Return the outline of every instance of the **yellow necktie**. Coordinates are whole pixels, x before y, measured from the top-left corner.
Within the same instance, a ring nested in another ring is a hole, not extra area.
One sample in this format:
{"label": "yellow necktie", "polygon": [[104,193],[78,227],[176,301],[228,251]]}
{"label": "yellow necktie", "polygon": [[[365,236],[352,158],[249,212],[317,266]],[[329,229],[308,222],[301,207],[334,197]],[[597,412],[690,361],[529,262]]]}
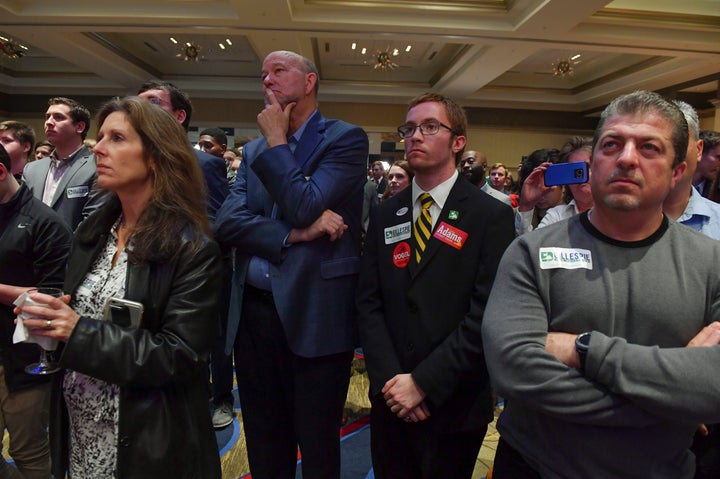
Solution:
{"label": "yellow necktie", "polygon": [[431,234],[432,228],[432,218],[430,212],[430,208],[434,201],[432,197],[429,193],[424,193],[420,196],[421,210],[416,221],[413,226],[413,236],[416,242],[415,259],[416,263],[419,264]]}

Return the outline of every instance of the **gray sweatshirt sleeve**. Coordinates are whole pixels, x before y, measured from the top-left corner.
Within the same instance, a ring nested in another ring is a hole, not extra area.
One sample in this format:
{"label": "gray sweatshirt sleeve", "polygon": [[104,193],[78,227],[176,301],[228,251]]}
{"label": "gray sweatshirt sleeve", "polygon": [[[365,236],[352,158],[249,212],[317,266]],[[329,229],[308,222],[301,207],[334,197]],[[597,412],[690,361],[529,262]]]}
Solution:
{"label": "gray sweatshirt sleeve", "polygon": [[624,338],[610,337],[593,331],[590,350],[586,363],[586,374],[588,378],[606,387],[615,394],[621,395],[653,414],[686,423],[720,423],[720,377],[717,372],[717,367],[720,363],[720,346],[700,347],[660,348],[656,346],[644,346],[628,343]]}

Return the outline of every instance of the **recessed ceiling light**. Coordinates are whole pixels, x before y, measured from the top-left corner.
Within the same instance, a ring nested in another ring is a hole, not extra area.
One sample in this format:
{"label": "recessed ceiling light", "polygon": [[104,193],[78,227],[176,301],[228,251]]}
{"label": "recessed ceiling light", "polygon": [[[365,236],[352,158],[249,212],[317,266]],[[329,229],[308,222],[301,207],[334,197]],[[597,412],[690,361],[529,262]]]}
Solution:
{"label": "recessed ceiling light", "polygon": [[580,58],[581,54],[577,54],[573,56],[572,55],[571,60],[575,60],[579,58]]}
{"label": "recessed ceiling light", "polygon": [[175,44],[179,43],[178,42],[175,38],[171,37],[170,36],[170,41]]}
{"label": "recessed ceiling light", "polygon": [[225,40],[228,45],[231,46],[233,45],[231,40],[229,38]]}
{"label": "recessed ceiling light", "polygon": [[357,45],[354,41],[351,46],[352,51],[353,50],[356,50]]}
{"label": "recessed ceiling light", "polygon": [[406,52],[410,52],[412,47],[411,45],[408,45],[405,50]]}
{"label": "recessed ceiling light", "polygon": [[361,54],[364,55],[366,54],[367,50],[368,49],[364,48],[361,50]]}
{"label": "recessed ceiling light", "polygon": [[397,56],[399,55],[399,51],[398,49],[394,49],[393,52],[393,56]]}
{"label": "recessed ceiling light", "polygon": [[220,49],[225,50],[226,47],[225,46],[223,43],[219,43],[218,45]]}

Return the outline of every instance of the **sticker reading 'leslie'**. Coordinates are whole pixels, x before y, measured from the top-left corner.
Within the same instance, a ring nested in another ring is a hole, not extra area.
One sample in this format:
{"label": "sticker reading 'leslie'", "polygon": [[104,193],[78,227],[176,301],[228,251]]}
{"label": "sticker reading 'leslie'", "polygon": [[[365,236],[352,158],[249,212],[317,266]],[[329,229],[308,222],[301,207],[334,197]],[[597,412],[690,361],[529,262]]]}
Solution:
{"label": "sticker reading 'leslie'", "polygon": [[467,233],[444,222],[441,222],[438,226],[433,235],[435,238],[459,250],[462,248],[468,236]]}
{"label": "sticker reading 'leslie'", "polygon": [[412,226],[410,222],[405,223],[390,227],[384,229],[384,234],[385,244],[392,244],[410,238],[411,234]]}
{"label": "sticker reading 'leslie'", "polygon": [[393,263],[396,267],[401,268],[405,268],[408,264],[411,257],[411,252],[410,245],[406,242],[401,242],[394,248],[393,255]]}
{"label": "sticker reading 'leslie'", "polygon": [[539,249],[539,257],[541,269],[578,269],[583,268],[592,270],[592,261],[591,252],[585,249],[573,248],[545,247]]}

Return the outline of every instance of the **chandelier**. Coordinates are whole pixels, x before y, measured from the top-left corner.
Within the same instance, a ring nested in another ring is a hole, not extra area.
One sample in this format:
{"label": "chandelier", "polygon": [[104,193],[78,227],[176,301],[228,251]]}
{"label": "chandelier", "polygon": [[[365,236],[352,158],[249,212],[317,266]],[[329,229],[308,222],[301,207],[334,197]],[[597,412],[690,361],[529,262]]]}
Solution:
{"label": "chandelier", "polygon": [[386,50],[377,52],[376,60],[376,64],[374,65],[374,69],[384,71],[393,70],[400,67],[394,62],[391,57],[391,53]]}
{"label": "chandelier", "polygon": [[0,51],[2,55],[11,59],[16,59],[20,58],[25,54],[28,49],[25,46],[18,43],[11,39],[7,39],[3,37],[0,37]]}
{"label": "chandelier", "polygon": [[559,59],[552,64],[552,68],[554,76],[562,78],[566,76],[572,76],[574,72],[573,66],[581,62],[577,59],[581,56],[578,54],[566,59]]}
{"label": "chandelier", "polygon": [[202,48],[200,45],[193,42],[187,42],[181,46],[180,52],[175,57],[180,58],[184,61],[192,61],[197,62],[204,57],[199,54],[199,53]]}

